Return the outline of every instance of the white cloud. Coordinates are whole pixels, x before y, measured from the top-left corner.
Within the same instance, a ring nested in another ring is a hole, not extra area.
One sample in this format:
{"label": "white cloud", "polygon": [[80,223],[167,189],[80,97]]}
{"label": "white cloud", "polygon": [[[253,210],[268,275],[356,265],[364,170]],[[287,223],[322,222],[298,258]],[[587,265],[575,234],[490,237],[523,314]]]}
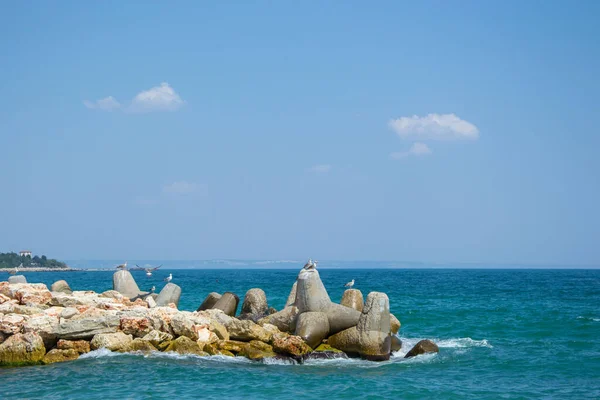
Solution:
{"label": "white cloud", "polygon": [[402,138],[426,140],[476,140],[479,136],[479,129],[473,124],[460,118],[454,114],[437,114],[433,113],[423,117],[415,116],[409,117],[401,117],[397,119],[393,119],[389,121],[389,126]]}
{"label": "white cloud", "polygon": [[159,85],[147,90],[141,92],[136,95],[130,104],[129,111],[136,112],[170,111],[175,111],[186,103],[181,98],[168,83],[164,82]]}
{"label": "white cloud", "polygon": [[418,156],[416,157],[431,155],[432,151],[425,143],[415,142],[408,151],[402,152],[395,152],[390,155],[391,158],[396,159],[401,159],[410,156]]}
{"label": "white cloud", "polygon": [[207,185],[200,184],[183,181],[178,181],[163,187],[163,192],[169,194],[182,195],[186,195],[199,193],[200,194],[205,194],[207,190]]}
{"label": "white cloud", "polygon": [[321,165],[316,165],[310,168],[309,167],[309,171],[316,173],[326,173],[331,171],[332,167],[331,165],[327,164],[319,164]]}
{"label": "white cloud", "polygon": [[122,105],[113,97],[108,95],[108,97],[101,99],[94,102],[87,100],[82,101],[86,107],[90,109],[95,109],[105,111],[113,111],[119,109]]}

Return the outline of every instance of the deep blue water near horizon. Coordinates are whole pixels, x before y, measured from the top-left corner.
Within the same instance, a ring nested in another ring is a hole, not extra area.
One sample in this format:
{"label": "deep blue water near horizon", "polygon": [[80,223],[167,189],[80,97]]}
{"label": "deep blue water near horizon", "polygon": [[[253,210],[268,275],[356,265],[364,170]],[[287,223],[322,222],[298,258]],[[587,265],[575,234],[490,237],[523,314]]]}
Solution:
{"label": "deep blue water near horizon", "polygon": [[[369,291],[382,291],[388,294],[392,311],[403,323],[399,335],[404,343],[403,349],[388,362],[375,363],[358,360],[338,360],[316,361],[300,365],[254,363],[241,358],[180,356],[171,354],[125,355],[99,351],[73,362],[43,366],[0,369],[0,399],[72,399],[76,398],[95,399],[115,398],[136,399],[176,397],[180,399],[229,397],[234,398],[405,398],[480,399],[491,398],[600,398],[600,270],[385,269],[323,269],[319,271],[333,301],[340,302],[344,283],[352,279],[365,296]],[[183,287],[179,309],[195,310],[209,292],[233,291],[242,297],[249,288],[259,287],[265,290],[270,305],[281,309],[299,270],[260,269],[160,270],[148,279],[142,271],[133,271],[140,288],[147,289],[154,285],[160,290],[165,276],[173,272],[173,282]],[[59,279],[66,279],[74,290],[93,290],[99,292],[112,288],[112,271],[77,271],[72,272],[26,273],[28,281],[50,284]],[[431,338],[440,346],[440,353],[406,360],[401,357],[421,338]]]}

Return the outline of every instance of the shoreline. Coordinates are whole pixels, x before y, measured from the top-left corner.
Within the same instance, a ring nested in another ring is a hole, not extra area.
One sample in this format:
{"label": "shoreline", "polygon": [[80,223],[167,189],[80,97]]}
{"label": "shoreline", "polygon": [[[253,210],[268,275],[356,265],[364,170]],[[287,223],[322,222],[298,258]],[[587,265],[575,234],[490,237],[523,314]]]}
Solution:
{"label": "shoreline", "polygon": [[[36,267],[28,268],[22,267],[24,268],[19,268],[18,273],[33,272],[62,272],[79,271],[82,269],[68,268],[50,268]],[[9,272],[14,271],[15,268],[1,268],[0,272]]]}

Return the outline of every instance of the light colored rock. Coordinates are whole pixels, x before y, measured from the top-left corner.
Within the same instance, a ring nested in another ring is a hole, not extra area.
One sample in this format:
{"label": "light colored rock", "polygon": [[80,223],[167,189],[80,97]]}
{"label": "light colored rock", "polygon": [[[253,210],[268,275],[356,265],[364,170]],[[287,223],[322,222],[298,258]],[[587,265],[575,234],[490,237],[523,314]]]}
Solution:
{"label": "light colored rock", "polygon": [[148,307],[151,308],[157,307],[157,304],[153,296],[147,296],[145,300],[146,300]]}
{"label": "light colored rock", "polygon": [[71,288],[65,280],[60,280],[53,283],[50,290],[53,292],[62,292],[67,294],[71,294],[72,292]]}
{"label": "light colored rock", "polygon": [[48,304],[52,297],[51,293],[44,284],[18,284],[10,286],[14,286],[18,289],[14,293],[14,297],[21,305],[32,306],[34,307]]}
{"label": "light colored rock", "polygon": [[102,297],[110,298],[122,301],[126,296],[125,296],[117,291],[115,290],[109,290],[100,294],[99,296]]}
{"label": "light colored rock", "polygon": [[7,314],[5,315],[0,315],[0,332],[7,335],[11,335],[22,332],[23,326],[26,319],[24,316],[16,314]]}
{"label": "light colored rock", "polygon": [[360,312],[363,310],[364,302],[363,296],[361,291],[357,289],[347,289],[344,293],[341,301],[341,305],[354,309]]}
{"label": "light colored rock", "polygon": [[401,324],[399,320],[392,314],[390,312],[390,322],[391,334],[395,335],[396,334],[397,334],[401,326]]}
{"label": "light colored rock", "polygon": [[235,316],[237,309],[239,301],[239,297],[235,294],[231,292],[225,292],[221,297],[215,304],[212,309],[218,309],[223,311],[227,315],[231,316]]}
{"label": "light colored rock", "polygon": [[170,324],[173,332],[175,336],[185,336],[193,340],[198,340],[197,331],[194,324],[191,319],[187,317],[184,313],[177,313],[172,316]]}
{"label": "light colored rock", "polygon": [[268,309],[269,309],[265,292],[259,288],[254,288],[247,291],[242,306],[241,315],[237,318],[241,320],[247,319],[255,322],[267,315],[268,315]]}
{"label": "light colored rock", "polygon": [[79,357],[79,353],[77,351],[70,349],[63,350],[59,349],[52,349],[43,357],[42,362],[44,364],[54,364],[52,363],[71,361],[76,359]]}
{"label": "light colored rock", "polygon": [[277,326],[267,323],[263,323],[265,324],[261,325],[263,328],[264,329],[272,335],[282,332],[277,328]]}
{"label": "light colored rock", "polygon": [[132,299],[138,296],[141,292],[135,280],[130,272],[126,270],[120,270],[115,272],[113,276],[113,290],[114,290],[120,293],[124,296]]}
{"label": "light colored rock", "polygon": [[198,326],[194,325],[195,335],[197,338],[196,342],[199,344],[201,348],[208,343],[214,343],[218,341],[219,337],[206,326]]}
{"label": "light colored rock", "polygon": [[231,339],[239,341],[243,341],[247,342],[253,340],[258,340],[264,342],[269,342],[272,336],[269,332],[260,326],[253,322],[249,320],[245,320],[241,321],[236,319],[232,319],[232,322],[226,326],[228,332]]}
{"label": "light colored rock", "polygon": [[418,355],[430,353],[438,353],[439,349],[437,345],[433,342],[429,340],[425,339],[418,342],[405,356],[405,358],[410,358]]}
{"label": "light colored rock", "polygon": [[258,325],[270,324],[276,326],[281,332],[294,333],[296,326],[296,322],[299,312],[298,308],[294,306],[290,306],[276,313],[263,318],[258,321]]}
{"label": "light colored rock", "polygon": [[293,306],[295,302],[296,298],[297,288],[297,282],[294,282],[293,286],[287,299],[285,307]]}
{"label": "light colored rock", "polygon": [[122,316],[120,319],[120,330],[126,334],[130,334],[136,337],[143,337],[147,334],[152,330],[152,323],[147,317]]}
{"label": "light colored rock", "polygon": [[0,293],[0,304],[3,304],[7,302],[11,301],[11,298],[5,295]]}
{"label": "light colored rock", "polygon": [[152,330],[146,335],[142,338],[142,340],[150,342],[154,347],[158,347],[164,342],[169,342],[173,340],[173,336],[165,332],[163,332],[156,330]]}
{"label": "light colored rock", "polygon": [[7,338],[0,346],[0,365],[28,365],[40,363],[46,353],[46,350],[42,339],[37,333],[24,333],[26,334],[17,333]]}
{"label": "light colored rock", "polygon": [[15,276],[11,276],[8,278],[8,282],[11,284],[23,284],[27,283],[26,277],[22,275],[13,275]]}
{"label": "light colored rock", "polygon": [[304,312],[298,316],[296,325],[295,334],[300,337],[312,348],[316,348],[329,334],[329,324],[327,314],[320,312]]}
{"label": "light colored rock", "polygon": [[46,348],[52,348],[56,343],[57,339],[57,335],[56,333],[59,322],[58,317],[41,314],[33,316],[23,323],[23,330],[25,333],[34,332],[40,335],[44,342]]}
{"label": "light colored rock", "polygon": [[117,332],[113,333],[101,333],[95,335],[90,343],[91,350],[96,350],[101,348],[105,348],[112,351],[127,351],[133,339],[132,335],[127,335],[122,332]]}
{"label": "light colored rock", "polygon": [[175,306],[178,306],[181,294],[181,288],[177,285],[173,283],[167,283],[163,288],[159,294],[156,300],[157,306],[167,306],[171,303],[175,304]]}
{"label": "light colored rock", "polygon": [[275,352],[279,354],[284,354],[290,356],[294,358],[299,358],[312,352],[312,348],[305,343],[299,336],[291,335],[283,335],[274,335],[272,345]]}
{"label": "light colored rock", "polygon": [[108,316],[97,318],[93,318],[71,319],[59,324],[56,330],[56,335],[58,338],[71,340],[84,339],[90,339],[98,334],[108,333],[112,333],[116,332],[120,324],[120,318],[115,315]]}
{"label": "light colored rock", "polygon": [[72,307],[65,307],[64,309],[63,307],[61,314],[60,313],[60,318],[67,319],[69,319],[79,314],[79,312],[76,308]]}
{"label": "light colored rock", "polygon": [[207,296],[202,303],[198,308],[197,311],[202,311],[207,310],[212,308],[221,297],[220,293],[212,292],[207,295]]}
{"label": "light colored rock", "polygon": [[86,341],[82,340],[73,341],[65,340],[60,339],[57,343],[56,348],[60,350],[75,350],[78,354],[82,354],[90,352],[90,343]]}

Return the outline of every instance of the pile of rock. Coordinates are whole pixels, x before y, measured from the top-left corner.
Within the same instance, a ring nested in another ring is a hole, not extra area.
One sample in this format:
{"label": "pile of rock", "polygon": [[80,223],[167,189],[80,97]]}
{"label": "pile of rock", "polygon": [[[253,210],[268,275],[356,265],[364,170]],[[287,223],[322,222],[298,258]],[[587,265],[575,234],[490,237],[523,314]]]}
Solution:
{"label": "pile of rock", "polygon": [[[389,299],[384,293],[371,292],[363,305],[361,292],[354,289],[346,291],[341,305],[332,303],[316,270],[301,270],[286,307],[279,312],[269,307],[263,290],[257,288],[247,291],[240,315],[235,318],[240,298],[231,292],[209,294],[196,312],[177,310],[181,292],[180,286],[168,282],[159,294],[141,292],[129,271],[117,271],[113,277],[113,289],[100,294],[90,291],[72,291],[66,281],[55,282],[50,290],[43,284],[0,282],[0,365],[18,365],[43,364],[72,360],[89,351],[104,348],[119,352],[174,351],[182,354],[240,356],[255,360],[276,357],[299,361],[309,358],[323,358],[357,356],[372,360],[388,360],[391,351],[398,350],[401,344],[395,335],[401,324],[389,311]],[[431,346],[421,346],[419,351],[431,351]]]}

